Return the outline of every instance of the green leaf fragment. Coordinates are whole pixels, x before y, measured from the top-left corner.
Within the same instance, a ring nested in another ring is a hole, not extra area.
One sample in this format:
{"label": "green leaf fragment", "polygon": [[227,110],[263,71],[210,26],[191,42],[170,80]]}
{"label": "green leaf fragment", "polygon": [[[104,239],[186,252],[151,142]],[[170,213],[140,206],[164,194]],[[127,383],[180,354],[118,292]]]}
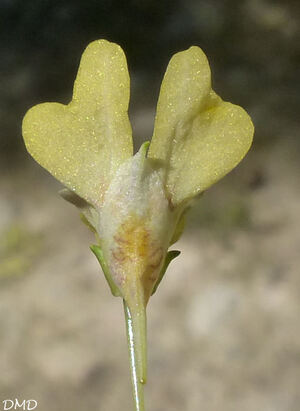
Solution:
{"label": "green leaf fragment", "polygon": [[161,270],[158,278],[156,282],[151,295],[153,295],[156,291],[165,274],[166,271],[171,261],[181,254],[181,252],[177,250],[172,250],[168,252],[165,258],[164,264]]}
{"label": "green leaf fragment", "polygon": [[97,228],[99,224],[99,214],[97,210],[90,204],[85,200],[74,192],[68,189],[63,189],[59,191],[59,195],[65,200],[74,205],[80,210],[80,217],[82,221],[91,231],[97,235]]}
{"label": "green leaf fragment", "polygon": [[172,237],[170,243],[170,245],[172,245],[177,242],[180,238],[184,230],[186,221],[186,213],[188,210],[189,209],[185,209],[183,213],[181,215],[177,223]]}
{"label": "green leaf fragment", "polygon": [[113,295],[117,297],[121,296],[121,292],[120,291],[113,280],[110,273],[109,269],[103,256],[103,253],[100,246],[96,245],[91,245],[93,246],[90,246],[91,251],[93,252],[100,264],[103,272],[111,291]]}

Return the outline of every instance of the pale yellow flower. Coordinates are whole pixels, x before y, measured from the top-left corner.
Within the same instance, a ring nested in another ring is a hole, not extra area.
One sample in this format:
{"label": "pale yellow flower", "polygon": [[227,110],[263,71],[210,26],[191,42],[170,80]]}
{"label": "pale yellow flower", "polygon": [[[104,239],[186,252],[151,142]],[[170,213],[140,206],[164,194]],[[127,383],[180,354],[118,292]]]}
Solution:
{"label": "pale yellow flower", "polygon": [[162,83],[157,109],[154,132],[150,145],[146,142],[134,156],[131,129],[128,117],[129,89],[129,78],[125,55],[119,46],[104,40],[92,42],[83,53],[70,104],[47,103],[36,106],[29,110],[23,121],[23,135],[28,152],[45,168],[68,188],[61,195],[80,208],[85,222],[95,231],[99,244],[91,247],[99,260],[114,295],[119,295],[124,299],[132,364],[132,376],[137,410],[143,410],[142,385],[146,380],[145,308],[151,295],[156,289],[168,264],[178,253],[173,251],[168,253],[169,246],[179,238],[183,227],[183,216],[192,199],[232,170],[243,159],[251,144],[254,129],[250,117],[241,107],[225,102],[212,90],[210,69],[206,56],[199,47],[193,47],[172,56]]}

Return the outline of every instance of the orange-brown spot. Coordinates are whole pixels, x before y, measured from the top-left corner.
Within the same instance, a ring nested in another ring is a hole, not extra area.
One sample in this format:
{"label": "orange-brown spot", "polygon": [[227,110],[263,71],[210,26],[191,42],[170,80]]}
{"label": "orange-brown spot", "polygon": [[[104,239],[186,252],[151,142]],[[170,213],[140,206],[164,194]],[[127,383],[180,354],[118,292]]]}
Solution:
{"label": "orange-brown spot", "polygon": [[159,247],[155,249],[154,250],[150,255],[149,262],[149,266],[154,269],[158,268],[161,263],[163,256],[163,248],[161,247]]}
{"label": "orange-brown spot", "polygon": [[120,249],[112,251],[112,254],[113,256],[118,262],[123,263],[126,259],[127,258],[122,249]]}
{"label": "orange-brown spot", "polygon": [[149,233],[146,228],[144,219],[134,215],[129,217],[127,221],[122,224],[118,232],[114,237],[114,239],[118,246],[114,253],[115,258],[119,261],[134,260],[137,258],[147,257],[149,253]]}
{"label": "orange-brown spot", "polygon": [[[121,286],[126,288],[125,283],[129,284],[135,284],[135,280],[131,283],[132,275],[136,278],[140,279],[145,300],[147,302],[151,294],[154,285],[157,280],[159,273],[159,269],[163,259],[164,254],[164,250],[159,241],[154,238],[146,225],[146,220],[135,215],[131,215],[120,227],[114,238],[116,246],[112,252],[115,262],[116,272],[122,273],[124,278]],[[136,294],[136,287],[131,288],[129,287],[126,292]]]}

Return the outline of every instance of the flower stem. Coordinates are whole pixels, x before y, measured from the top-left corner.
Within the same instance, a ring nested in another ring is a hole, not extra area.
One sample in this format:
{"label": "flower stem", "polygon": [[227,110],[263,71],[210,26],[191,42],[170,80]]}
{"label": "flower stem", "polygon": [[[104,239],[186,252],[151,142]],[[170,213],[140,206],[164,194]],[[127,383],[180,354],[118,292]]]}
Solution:
{"label": "flower stem", "polygon": [[131,309],[123,299],[126,324],[128,347],[130,360],[131,376],[135,406],[135,411],[145,411],[144,402],[144,384],[146,383],[147,365],[146,330],[146,311],[144,305],[133,310]]}

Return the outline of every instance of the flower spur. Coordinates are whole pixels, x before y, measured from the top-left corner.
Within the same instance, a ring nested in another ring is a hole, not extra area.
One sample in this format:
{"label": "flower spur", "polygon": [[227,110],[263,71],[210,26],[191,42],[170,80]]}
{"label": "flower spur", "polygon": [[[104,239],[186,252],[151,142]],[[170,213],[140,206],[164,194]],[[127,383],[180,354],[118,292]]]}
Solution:
{"label": "flower spur", "polygon": [[162,83],[158,103],[154,131],[151,141],[143,144],[138,152],[134,155],[128,111],[130,84],[125,55],[119,46],[105,40],[98,40],[91,43],[83,53],[75,82],[72,101],[67,105],[55,103],[39,104],[28,111],[23,121],[23,135],[27,149],[34,159],[67,187],[60,194],[79,208],[82,220],[95,232],[97,241],[91,248],[99,261],[113,295],[122,297],[124,304],[135,407],[136,411],[144,411],[143,385],[146,381],[146,307],[150,297],[156,290],[171,260],[180,252],[168,249],[180,236],[183,229],[185,212],[194,198],[234,168],[243,158],[251,145],[254,128],[250,118],[241,107],[225,102],[212,91],[210,69],[206,56],[200,48],[194,46],[185,51],[175,54],[170,61]]}

